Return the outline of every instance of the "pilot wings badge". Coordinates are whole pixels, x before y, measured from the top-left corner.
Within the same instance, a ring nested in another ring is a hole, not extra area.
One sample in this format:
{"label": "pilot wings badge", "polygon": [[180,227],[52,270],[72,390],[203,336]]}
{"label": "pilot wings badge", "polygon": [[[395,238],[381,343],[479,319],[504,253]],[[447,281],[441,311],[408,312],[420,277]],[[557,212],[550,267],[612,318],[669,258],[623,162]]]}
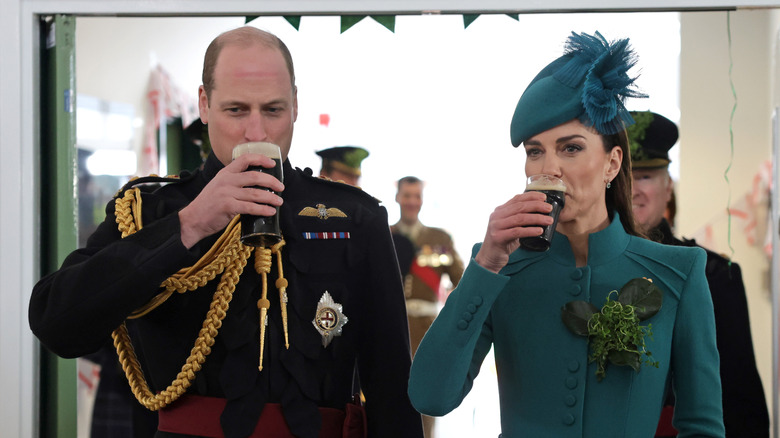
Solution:
{"label": "pilot wings badge", "polygon": [[297,214],[300,216],[305,216],[316,217],[323,220],[326,220],[330,217],[336,217],[347,218],[347,215],[343,211],[339,209],[334,207],[328,208],[323,204],[317,204],[316,207],[305,207]]}
{"label": "pilot wings badge", "polygon": [[319,301],[314,319],[312,322],[314,326],[321,335],[323,347],[327,347],[335,336],[341,336],[343,330],[343,326],[348,322],[348,318],[344,315],[341,304],[335,302],[330,294],[326,291]]}

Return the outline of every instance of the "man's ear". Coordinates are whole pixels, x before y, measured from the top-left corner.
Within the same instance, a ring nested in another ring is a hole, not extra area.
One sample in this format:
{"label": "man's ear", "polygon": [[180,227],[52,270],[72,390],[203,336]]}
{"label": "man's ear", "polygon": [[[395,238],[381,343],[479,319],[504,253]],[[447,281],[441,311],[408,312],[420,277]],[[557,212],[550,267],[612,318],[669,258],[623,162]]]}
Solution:
{"label": "man's ear", "polygon": [[208,98],[207,94],[203,85],[201,85],[198,90],[198,102],[199,112],[201,120],[204,124],[208,124],[208,115],[209,105]]}

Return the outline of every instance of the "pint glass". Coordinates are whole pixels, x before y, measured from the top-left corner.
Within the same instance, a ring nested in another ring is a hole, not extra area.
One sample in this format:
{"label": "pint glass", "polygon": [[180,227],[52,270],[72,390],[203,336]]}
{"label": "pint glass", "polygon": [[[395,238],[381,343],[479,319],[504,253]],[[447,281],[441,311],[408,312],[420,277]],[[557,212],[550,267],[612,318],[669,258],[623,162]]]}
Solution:
{"label": "pint glass", "polygon": [[560,211],[564,208],[566,187],[562,180],[554,176],[541,174],[528,177],[525,191],[537,191],[547,194],[546,202],[552,205],[552,210],[549,214],[553,219],[553,223],[545,227],[543,233],[539,236],[528,237],[520,239],[521,244],[523,248],[535,251],[545,251],[549,249],[557,224]]}
{"label": "pint glass", "polygon": [[[241,225],[241,242],[246,245],[256,247],[269,247],[279,242],[282,238],[279,217],[279,211],[277,207],[275,215],[266,217],[242,214],[240,219]],[[264,142],[252,142],[236,146],[233,150],[232,156],[233,160],[242,155],[248,153],[262,154],[274,160],[275,164],[274,168],[267,168],[260,166],[250,166],[246,171],[259,171],[272,175],[283,183],[283,174],[280,148],[275,144]],[[254,188],[266,190],[270,189],[255,186]]]}

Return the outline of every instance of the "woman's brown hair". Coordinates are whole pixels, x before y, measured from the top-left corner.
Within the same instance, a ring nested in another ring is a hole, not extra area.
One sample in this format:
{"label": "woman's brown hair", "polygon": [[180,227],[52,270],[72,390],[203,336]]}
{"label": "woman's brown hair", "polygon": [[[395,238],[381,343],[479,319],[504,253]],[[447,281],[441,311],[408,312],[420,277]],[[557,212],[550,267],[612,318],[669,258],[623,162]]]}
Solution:
{"label": "woman's brown hair", "polygon": [[632,186],[633,180],[629,145],[629,141],[625,129],[615,134],[609,135],[602,135],[605,152],[609,153],[614,147],[620,147],[623,151],[623,156],[620,170],[615,178],[611,182],[611,187],[606,190],[606,204],[609,216],[612,217],[614,212],[618,213],[622,224],[625,231],[629,234],[641,237],[645,237],[644,233],[640,231],[635,221],[632,206]]}

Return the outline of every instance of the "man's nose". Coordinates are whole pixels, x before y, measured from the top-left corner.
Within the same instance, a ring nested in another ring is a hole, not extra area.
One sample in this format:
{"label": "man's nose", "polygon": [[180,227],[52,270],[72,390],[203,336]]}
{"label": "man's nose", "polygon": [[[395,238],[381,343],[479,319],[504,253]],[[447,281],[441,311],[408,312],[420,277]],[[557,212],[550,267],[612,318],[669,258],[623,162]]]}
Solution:
{"label": "man's nose", "polygon": [[259,112],[252,112],[246,120],[245,135],[246,141],[250,142],[261,141],[267,141],[267,132],[265,128],[265,120]]}

